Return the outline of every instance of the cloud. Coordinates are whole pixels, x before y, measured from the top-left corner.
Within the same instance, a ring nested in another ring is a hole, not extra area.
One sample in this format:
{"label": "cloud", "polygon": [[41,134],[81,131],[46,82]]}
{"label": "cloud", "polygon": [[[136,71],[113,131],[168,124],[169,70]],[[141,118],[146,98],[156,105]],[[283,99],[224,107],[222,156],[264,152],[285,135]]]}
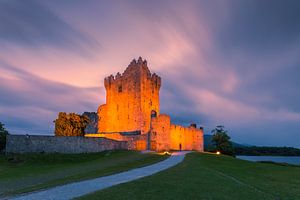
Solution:
{"label": "cloud", "polygon": [[[47,80],[34,75],[33,74],[2,62],[0,62],[0,95],[1,93],[0,106],[1,119],[4,123],[8,122],[8,127],[13,129],[22,126],[28,131],[33,130],[37,128],[42,129],[48,127],[56,117],[58,112],[62,111],[71,112],[76,112],[81,113],[85,111],[95,111],[98,105],[103,98],[104,93],[103,88],[82,88]],[[30,128],[29,124],[36,124]]]}
{"label": "cloud", "polygon": [[286,110],[291,113],[300,111],[299,101],[300,93],[297,87],[300,83],[298,77],[300,72],[299,68],[300,60],[298,55],[300,48],[300,25],[298,22],[300,18],[299,12],[300,6],[299,2],[295,1],[286,1],[285,3],[276,0],[271,2],[263,0],[258,2],[252,1],[247,1],[231,3],[231,10],[223,22],[213,34],[214,40],[217,48],[215,52],[218,56],[219,66],[223,65],[227,71],[228,67],[236,73],[236,75],[240,80],[235,92],[235,98],[248,104],[252,104],[259,109],[263,108],[279,112],[279,110]]}
{"label": "cloud", "polygon": [[290,0],[283,2],[279,0],[275,0],[271,2],[267,0],[257,1],[247,0],[240,2],[230,1],[231,11],[228,15],[225,23],[219,25],[222,31],[216,31],[215,33],[218,39],[218,44],[222,46],[222,50],[226,50],[225,54],[240,51],[247,53],[265,54],[267,52],[277,53],[290,48],[295,45],[295,40],[299,45],[300,39],[299,37],[300,27],[299,23],[300,17],[299,13],[300,5],[299,1]]}
{"label": "cloud", "polygon": [[100,47],[99,43],[93,38],[88,35],[77,30],[58,16],[50,9],[46,5],[41,2],[33,0],[24,1],[20,0],[4,0],[0,2],[0,44],[8,48],[11,44],[28,48],[37,48],[48,47],[50,46],[56,48],[64,49],[78,53],[91,53],[91,50]]}
{"label": "cloud", "polygon": [[[1,109],[11,114],[8,118],[13,125],[14,115],[20,126],[33,123],[25,118],[27,112],[33,113],[32,118],[44,118],[43,124],[46,128],[60,110],[81,112],[85,110],[96,110],[97,105],[104,101],[104,91],[101,87],[103,78],[111,73],[122,72],[132,59],[141,56],[147,59],[151,71],[162,76],[161,101],[161,112],[170,114],[173,122],[187,125],[192,121],[204,126],[206,131],[221,123],[228,127],[232,137],[246,143],[280,144],[283,132],[286,136],[285,143],[294,145],[295,139],[300,139],[297,135],[300,109],[299,102],[300,98],[299,59],[300,42],[299,13],[299,4],[295,1],[245,1],[240,2],[232,1],[149,1],[145,2],[128,0],[115,2],[89,1],[62,1],[41,2],[33,1],[1,1],[0,6],[0,44],[14,51],[0,50],[1,69],[1,81],[0,92],[5,95],[0,101]],[[101,41],[101,49],[93,50],[94,41]],[[92,52],[96,58],[91,60],[84,52]],[[79,52],[79,54],[70,56],[70,53]]]}

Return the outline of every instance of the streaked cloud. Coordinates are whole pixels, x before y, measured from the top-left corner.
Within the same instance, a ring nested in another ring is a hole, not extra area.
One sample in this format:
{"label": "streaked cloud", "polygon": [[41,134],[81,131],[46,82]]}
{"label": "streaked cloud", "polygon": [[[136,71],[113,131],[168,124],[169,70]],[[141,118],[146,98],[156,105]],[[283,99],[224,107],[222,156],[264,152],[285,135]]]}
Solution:
{"label": "streaked cloud", "polygon": [[54,13],[54,12],[41,2],[34,0],[23,1],[19,0],[4,0],[0,2],[0,44],[8,49],[12,45],[21,46],[25,48],[43,48],[56,47],[77,53],[86,54],[87,52],[92,53],[93,49],[101,47],[97,40],[84,33],[76,29]]}
{"label": "streaked cloud", "polygon": [[239,142],[266,145],[283,145],[298,146],[300,122],[299,58],[300,40],[300,16],[298,12],[300,5],[297,1],[240,1],[160,1],[90,1],[51,1],[47,2],[33,1],[0,1],[0,43],[3,47],[0,51],[0,77],[1,81],[0,118],[11,129],[23,127],[51,131],[50,126],[58,111],[72,111],[76,112],[95,111],[98,105],[105,101],[105,93],[103,88],[103,80],[105,76],[123,71],[132,59],[141,56],[147,59],[150,69],[161,76],[163,83],[161,91],[161,112],[170,113],[174,122],[184,124],[195,122],[204,126],[208,131],[218,124],[223,124],[228,127],[233,138]]}
{"label": "streaked cloud", "polygon": [[83,88],[52,81],[38,77],[29,72],[14,67],[0,61],[0,92],[1,96],[0,103],[0,108],[1,118],[11,129],[20,131],[23,127],[23,132],[28,132],[38,130],[41,132],[51,134],[52,130],[49,128],[53,125],[52,121],[56,118],[58,112],[62,111],[82,113],[87,110],[97,110],[97,104],[102,97],[103,100],[104,91],[102,87],[88,88]]}

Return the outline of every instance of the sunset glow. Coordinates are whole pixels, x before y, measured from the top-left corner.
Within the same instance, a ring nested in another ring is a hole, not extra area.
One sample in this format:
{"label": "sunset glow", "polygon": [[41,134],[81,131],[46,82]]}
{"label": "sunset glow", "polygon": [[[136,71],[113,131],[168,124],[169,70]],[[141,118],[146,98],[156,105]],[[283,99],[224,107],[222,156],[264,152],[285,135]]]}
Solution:
{"label": "sunset glow", "polygon": [[[299,2],[292,6],[289,2],[284,4],[274,1],[271,6],[264,1],[187,1],[91,1],[6,1],[0,1],[0,119],[11,133],[26,134],[53,135],[54,127],[53,121],[60,111],[82,113],[86,111],[97,112],[98,106],[105,103],[106,94],[103,81],[105,77],[123,71],[129,61],[140,56],[147,59],[152,71],[163,77],[160,100],[160,108],[155,108],[161,113],[168,113],[171,117],[172,122],[186,126],[193,122],[201,125],[208,134],[216,125],[224,124],[228,129],[233,140],[242,143],[257,145],[289,146],[300,147],[300,89],[299,51],[300,43]],[[110,128],[126,126],[129,124],[116,124],[112,121],[108,123]],[[178,148],[178,138],[174,138],[172,146]],[[117,107],[110,108],[111,116]],[[115,139],[120,136],[110,135]],[[173,137],[181,137],[178,133]]]}

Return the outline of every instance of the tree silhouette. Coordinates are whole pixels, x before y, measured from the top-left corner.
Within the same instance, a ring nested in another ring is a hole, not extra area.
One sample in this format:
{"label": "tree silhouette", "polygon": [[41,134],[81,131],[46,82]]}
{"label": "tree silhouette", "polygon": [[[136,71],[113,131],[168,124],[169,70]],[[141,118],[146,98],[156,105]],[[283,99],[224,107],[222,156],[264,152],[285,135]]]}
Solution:
{"label": "tree silhouette", "polygon": [[6,137],[9,133],[8,132],[5,128],[3,123],[0,122],[0,152],[3,151],[4,147],[5,149],[6,141]]}
{"label": "tree silhouette", "polygon": [[223,154],[230,155],[234,155],[234,149],[232,144],[230,140],[230,138],[227,133],[228,133],[223,125],[222,125],[215,126],[217,127],[210,132],[213,134],[212,141],[215,145],[216,146],[216,150],[221,152]]}

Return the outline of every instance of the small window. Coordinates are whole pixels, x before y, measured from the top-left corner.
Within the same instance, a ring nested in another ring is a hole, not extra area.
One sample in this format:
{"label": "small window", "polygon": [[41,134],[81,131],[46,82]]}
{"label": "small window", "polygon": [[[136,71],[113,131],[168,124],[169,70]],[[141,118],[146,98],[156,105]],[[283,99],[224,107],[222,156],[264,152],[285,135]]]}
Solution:
{"label": "small window", "polygon": [[118,88],[118,92],[121,93],[122,91],[122,86],[121,84]]}
{"label": "small window", "polygon": [[155,118],[157,116],[157,112],[154,110],[152,110],[151,113],[151,118]]}

